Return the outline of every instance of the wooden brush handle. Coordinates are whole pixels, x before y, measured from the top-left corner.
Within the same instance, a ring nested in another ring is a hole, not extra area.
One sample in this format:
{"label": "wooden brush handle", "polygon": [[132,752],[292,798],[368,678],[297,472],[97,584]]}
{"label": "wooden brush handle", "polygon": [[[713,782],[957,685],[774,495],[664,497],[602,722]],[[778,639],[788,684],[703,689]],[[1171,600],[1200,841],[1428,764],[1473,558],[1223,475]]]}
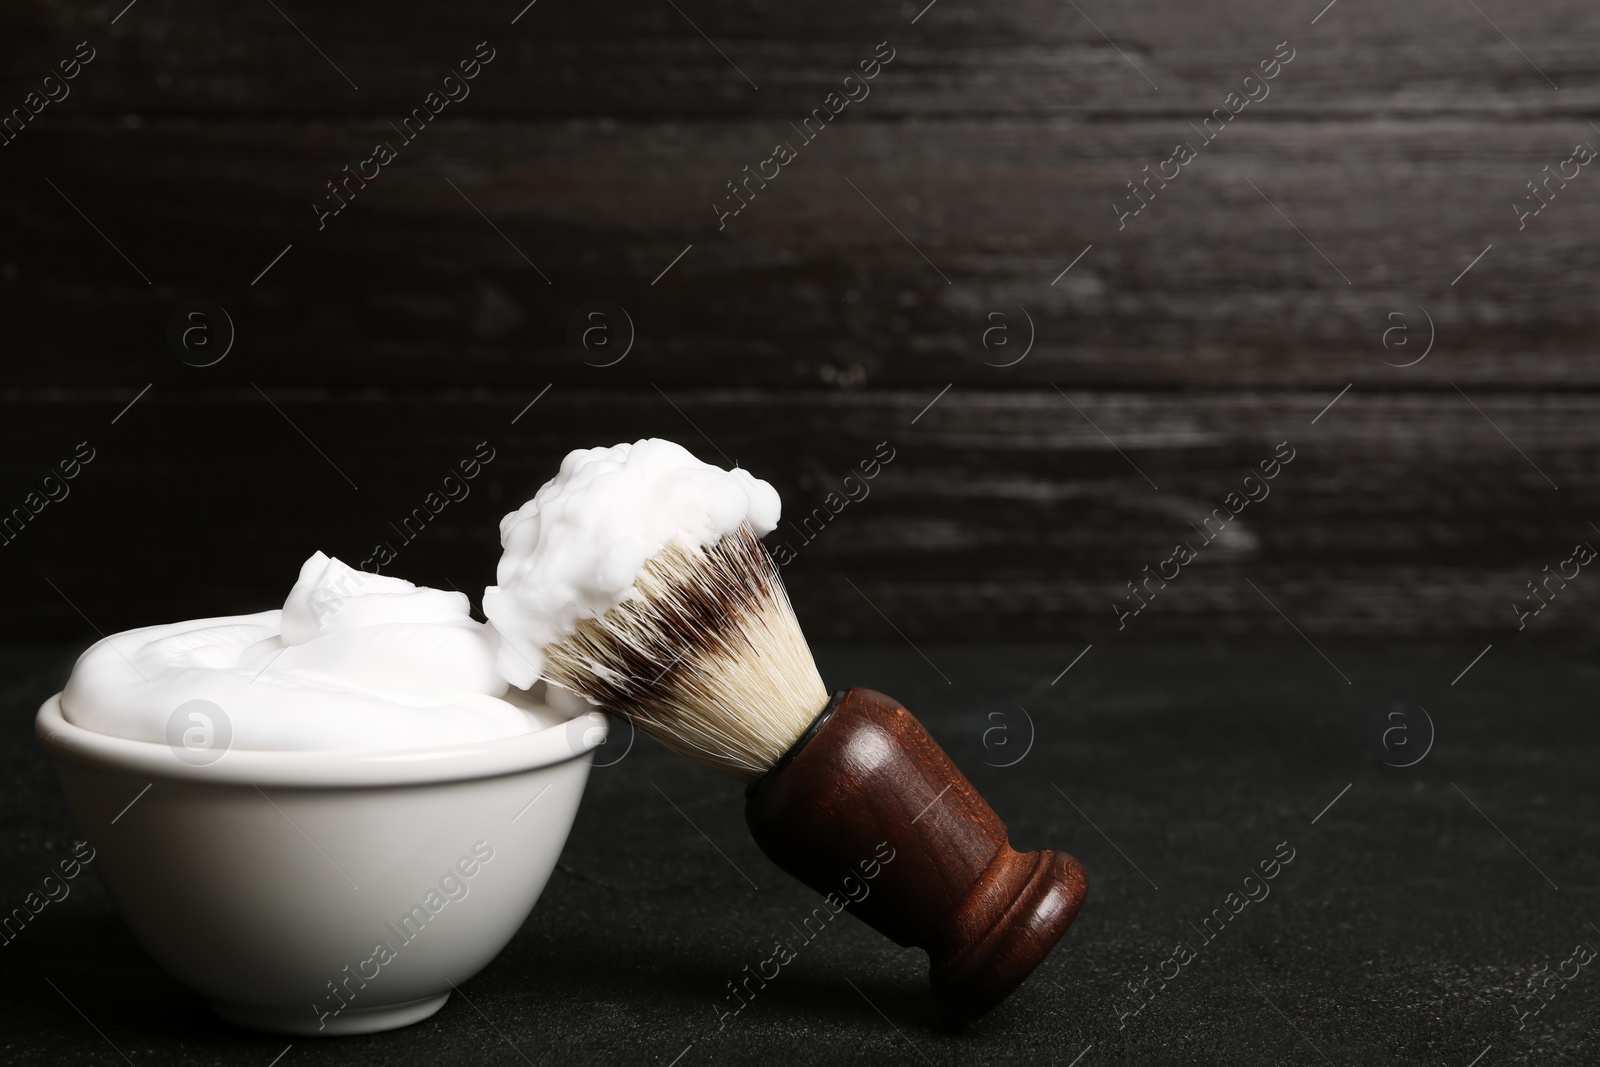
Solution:
{"label": "wooden brush handle", "polygon": [[747,789],[746,817],[757,844],[776,864],[818,892],[835,894],[851,912],[901,945],[921,947],[929,953],[932,990],[946,1011],[969,1019],[987,1011],[1015,989],[1049,952],[1075,918],[1087,892],[1087,876],[1071,855],[1050,851],[1019,853],[1010,848],[1004,824],[917,720],[895,700],[870,689],[852,689],[838,694],[781,760]]}

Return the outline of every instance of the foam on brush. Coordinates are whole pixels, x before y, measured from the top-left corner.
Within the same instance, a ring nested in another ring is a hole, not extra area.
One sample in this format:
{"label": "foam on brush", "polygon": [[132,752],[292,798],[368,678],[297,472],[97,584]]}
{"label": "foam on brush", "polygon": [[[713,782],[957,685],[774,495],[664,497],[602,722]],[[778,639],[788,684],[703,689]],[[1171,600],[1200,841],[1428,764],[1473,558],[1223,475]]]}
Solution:
{"label": "foam on brush", "polygon": [[557,475],[544,484],[532,498],[500,521],[502,556],[496,568],[497,584],[484,589],[483,611],[502,638],[498,660],[501,673],[513,684],[527,689],[543,674],[545,647],[571,634],[580,619],[594,618],[638,594],[633,585],[647,562],[672,542],[690,550],[710,546],[747,523],[758,537],[772,532],[779,520],[782,504],[774,487],[741,469],[724,470],[701,461],[678,444],[660,439],[648,439],[606,447],[574,450],[566,456]]}
{"label": "foam on brush", "polygon": [[573,632],[546,647],[545,678],[632,720],[638,727],[696,761],[749,782],[760,776],[798,739],[829,699],[773,561],[747,522],[706,547],[690,548],[673,541],[647,561],[634,582],[635,595],[594,618],[579,620]]}

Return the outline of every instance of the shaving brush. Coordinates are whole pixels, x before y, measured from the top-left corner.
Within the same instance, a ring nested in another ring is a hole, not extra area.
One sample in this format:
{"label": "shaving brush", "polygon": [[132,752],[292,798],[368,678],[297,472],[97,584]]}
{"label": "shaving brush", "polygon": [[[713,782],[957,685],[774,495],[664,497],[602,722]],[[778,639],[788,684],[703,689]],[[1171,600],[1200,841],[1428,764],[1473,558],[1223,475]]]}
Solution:
{"label": "shaving brush", "polygon": [[643,565],[632,596],[545,648],[545,678],[621,715],[680,753],[746,782],[746,817],[757,844],[777,865],[820,893],[829,894],[885,841],[893,850],[866,896],[844,906],[893,941],[929,952],[932,990],[947,1014],[969,1019],[993,1007],[1021,983],[1063,935],[1083,903],[1088,883],[1083,868],[1071,855],[1050,851],[1018,853],[1008,844],[1006,827],[912,714],[890,697],[864,688],[827,693],[777,571],[755,531],[746,523],[701,549],[671,542]]}

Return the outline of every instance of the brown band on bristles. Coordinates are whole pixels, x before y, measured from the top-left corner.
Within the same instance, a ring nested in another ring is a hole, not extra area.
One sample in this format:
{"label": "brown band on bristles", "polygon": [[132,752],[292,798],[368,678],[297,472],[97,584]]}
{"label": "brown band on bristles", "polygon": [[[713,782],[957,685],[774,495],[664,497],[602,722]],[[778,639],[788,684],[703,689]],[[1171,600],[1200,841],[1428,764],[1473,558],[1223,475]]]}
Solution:
{"label": "brown band on bristles", "polygon": [[773,561],[750,526],[742,524],[737,530],[698,550],[671,543],[647,562],[634,584],[633,595],[598,618],[581,620],[574,632],[547,648],[546,678],[632,720],[640,728],[692,758],[748,782],[762,775],[806,729],[829,699]]}

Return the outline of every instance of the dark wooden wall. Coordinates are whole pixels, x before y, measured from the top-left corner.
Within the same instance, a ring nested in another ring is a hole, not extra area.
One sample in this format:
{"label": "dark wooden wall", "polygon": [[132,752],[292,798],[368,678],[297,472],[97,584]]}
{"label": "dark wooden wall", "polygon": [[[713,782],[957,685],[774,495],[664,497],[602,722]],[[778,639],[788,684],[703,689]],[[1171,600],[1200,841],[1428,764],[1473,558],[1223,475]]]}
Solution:
{"label": "dark wooden wall", "polygon": [[[154,621],[272,606],[313,548],[357,562],[389,540],[395,574],[476,593],[492,576],[496,519],[532,492],[569,448],[661,434],[774,481],[794,516],[810,511],[883,441],[896,457],[785,570],[813,639],[1086,642],[1245,639],[1326,642],[1575,640],[1600,634],[1600,576],[1584,571],[1519,633],[1513,601],[1585,538],[1600,544],[1600,358],[1595,347],[1600,167],[1583,166],[1521,230],[1513,203],[1533,204],[1527,184],[1600,139],[1600,16],[1580,0],[1220,2],[1019,0],[1006,4],[712,2],[408,4],[111,2],[6,4],[0,109],[16,108],[84,40],[96,58],[0,152],[0,509],[21,506],[50,468],[87,440],[97,457],[0,552],[8,584],[0,628],[9,638],[73,638]],[[1296,459],[1121,633],[1112,602],[1287,440]],[[165,337],[173,310],[194,299],[225,307],[237,334],[227,358],[204,369],[179,362]],[[410,545],[390,529],[483,440],[496,458]],[[569,343],[573,310],[598,299],[626,309],[636,337],[618,364]],[[392,129],[483,40],[496,56],[410,145]],[[895,56],[812,144],[792,129],[883,41]],[[1283,43],[1295,57],[1210,145],[1192,130]],[[799,155],[722,231],[712,204],[782,140]],[[311,204],[383,140],[398,157],[320,231]],[[1123,228],[1112,203],[1182,140],[1199,154]]]}

